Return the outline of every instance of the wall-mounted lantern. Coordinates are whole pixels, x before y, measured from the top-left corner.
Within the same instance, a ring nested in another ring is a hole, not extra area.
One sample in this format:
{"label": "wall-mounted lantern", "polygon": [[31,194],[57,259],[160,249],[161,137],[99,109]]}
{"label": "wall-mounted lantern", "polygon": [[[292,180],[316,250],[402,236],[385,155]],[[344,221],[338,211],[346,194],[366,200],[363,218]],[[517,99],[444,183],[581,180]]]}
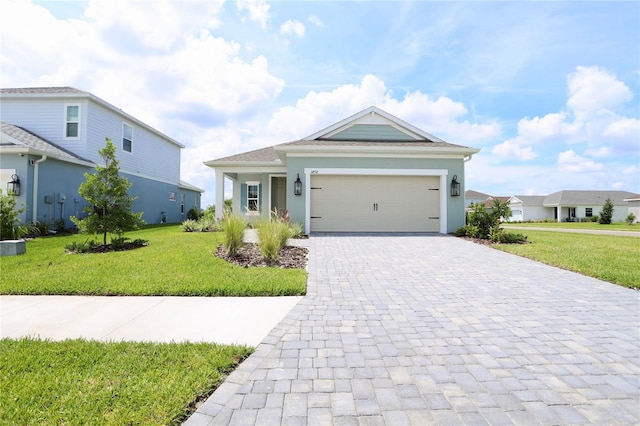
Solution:
{"label": "wall-mounted lantern", "polygon": [[299,175],[298,173],[296,181],[294,183],[294,195],[299,196],[301,195],[302,191],[302,183],[299,177]]}
{"label": "wall-mounted lantern", "polygon": [[454,175],[452,180],[451,183],[451,196],[454,197],[460,196],[460,184],[457,180],[457,175]]}
{"label": "wall-mounted lantern", "polygon": [[7,184],[7,192],[9,193],[14,192],[12,193],[16,196],[20,196],[20,182],[19,177],[15,174],[14,173],[11,177],[11,182],[10,180]]}

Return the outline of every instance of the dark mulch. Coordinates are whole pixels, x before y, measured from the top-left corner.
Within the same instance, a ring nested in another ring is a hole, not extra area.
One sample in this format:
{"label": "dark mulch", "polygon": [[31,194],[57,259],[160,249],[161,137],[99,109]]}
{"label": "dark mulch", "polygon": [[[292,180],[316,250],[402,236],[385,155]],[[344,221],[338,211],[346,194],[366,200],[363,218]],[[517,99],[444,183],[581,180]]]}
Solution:
{"label": "dark mulch", "polygon": [[226,256],[226,250],[222,244],[218,245],[216,256],[237,265],[245,267],[264,267],[269,266],[282,268],[303,269],[307,266],[307,257],[308,249],[301,247],[287,246],[283,247],[278,258],[273,265],[269,265],[263,257],[257,244],[251,243],[245,243],[238,251],[237,255],[233,257]]}
{"label": "dark mulch", "polygon": [[494,244],[493,243],[491,240],[485,239],[475,238],[466,236],[464,237],[459,237],[465,240],[473,242],[478,244],[490,246]]}

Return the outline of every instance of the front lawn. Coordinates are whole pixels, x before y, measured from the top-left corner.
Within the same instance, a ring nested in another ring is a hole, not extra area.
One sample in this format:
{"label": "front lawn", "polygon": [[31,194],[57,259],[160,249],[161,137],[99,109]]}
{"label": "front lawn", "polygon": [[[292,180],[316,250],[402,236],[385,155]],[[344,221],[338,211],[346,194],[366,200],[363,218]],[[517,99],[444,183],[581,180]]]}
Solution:
{"label": "front lawn", "polygon": [[210,394],[239,363],[253,351],[247,347],[197,343],[161,344],[124,342],[109,343],[81,340],[70,340],[55,342],[24,338],[24,339],[0,339],[0,424],[39,425],[82,424],[127,425],[179,425],[193,411],[196,400]]}
{"label": "front lawn", "polygon": [[533,223],[527,222],[523,223],[515,222],[504,222],[500,224],[508,229],[508,228],[513,226],[520,227],[543,228],[553,228],[576,229],[602,230],[623,231],[631,231],[640,232],[640,224],[636,223],[636,224],[629,225],[623,222],[618,222],[607,225],[596,223],[598,222],[541,222]]}
{"label": "front lawn", "polygon": [[522,230],[518,232],[527,236],[531,244],[493,244],[497,249],[529,258],[551,265],[566,269],[631,288],[640,289],[640,239],[633,237],[537,231]]}
{"label": "front lawn", "polygon": [[281,296],[304,295],[306,290],[306,271],[301,269],[261,268],[245,268],[233,265],[215,256],[217,246],[222,242],[222,233],[184,233],[178,225],[167,225],[147,228],[125,234],[130,239],[142,238],[149,241],[149,246],[128,251],[86,254],[66,254],[65,247],[73,242],[82,243],[88,238],[84,235],[75,235],[39,238],[27,242],[27,251],[25,255],[0,258],[2,281],[0,285],[0,294],[38,295],[161,295],[184,296]]}

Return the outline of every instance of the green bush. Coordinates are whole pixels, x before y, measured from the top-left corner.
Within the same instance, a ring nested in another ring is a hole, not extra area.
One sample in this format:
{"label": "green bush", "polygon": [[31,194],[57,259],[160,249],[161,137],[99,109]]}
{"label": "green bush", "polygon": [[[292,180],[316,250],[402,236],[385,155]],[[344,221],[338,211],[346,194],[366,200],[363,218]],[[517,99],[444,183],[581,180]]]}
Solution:
{"label": "green bush", "polygon": [[221,229],[223,233],[223,244],[227,252],[227,256],[235,256],[238,250],[243,244],[244,231],[247,226],[246,221],[240,215],[228,214],[221,220]]}
{"label": "green bush", "polygon": [[74,242],[65,246],[66,251],[72,253],[87,253],[95,251],[98,246],[97,242],[94,240],[90,240],[88,239],[83,242],[79,243],[74,241]]}
{"label": "green bush", "polygon": [[259,240],[259,248],[267,263],[272,264],[276,261],[279,256],[281,250],[286,244],[291,235],[291,231],[287,222],[279,218],[270,219],[268,218],[263,218],[256,223],[256,227]]}
{"label": "green bush", "polygon": [[467,216],[467,224],[475,228],[468,230],[473,232],[469,236],[476,238],[486,239],[490,239],[490,236],[492,228],[499,228],[501,219],[508,219],[512,214],[509,205],[509,201],[501,202],[497,199],[494,199],[494,205],[488,210],[484,204],[476,204],[472,205],[472,209]]}
{"label": "green bush", "polygon": [[628,225],[632,225],[636,219],[636,217],[634,213],[632,212],[630,212],[627,216],[625,220]]}
{"label": "green bush", "polygon": [[199,223],[195,220],[191,219],[186,219],[188,220],[183,221],[181,225],[183,231],[186,232],[196,232],[201,230]]}
{"label": "green bush", "polygon": [[291,238],[298,238],[304,235],[304,228],[302,224],[300,223],[292,223],[289,225],[290,229]]}
{"label": "green bush", "polygon": [[25,234],[26,228],[20,225],[20,220],[18,216],[26,209],[23,207],[17,209],[17,203],[14,194],[11,192],[4,194],[0,188],[0,240],[20,239]]}
{"label": "green bush", "polygon": [[599,217],[599,223],[602,224],[611,224],[614,210],[614,207],[611,199],[607,197],[604,204]]}
{"label": "green bush", "polygon": [[190,220],[197,221],[201,218],[202,218],[204,214],[198,207],[194,206],[195,207],[190,208],[187,213],[187,219]]}

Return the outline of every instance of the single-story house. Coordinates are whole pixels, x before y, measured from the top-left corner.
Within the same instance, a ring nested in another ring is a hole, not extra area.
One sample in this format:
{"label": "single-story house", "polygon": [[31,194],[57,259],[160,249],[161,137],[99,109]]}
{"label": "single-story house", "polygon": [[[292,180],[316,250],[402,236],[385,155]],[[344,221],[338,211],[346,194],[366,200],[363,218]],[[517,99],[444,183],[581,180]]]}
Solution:
{"label": "single-story house", "polygon": [[635,217],[634,223],[636,223],[640,222],[640,194],[636,194],[635,196],[628,198],[624,199],[623,201],[627,202],[628,206],[628,213],[631,214],[632,212]]}
{"label": "single-story house", "polygon": [[44,221],[51,224],[63,221],[66,227],[72,226],[69,216],[84,216],[83,209],[87,203],[78,193],[79,185],[86,181],[84,174],[95,172],[95,166],[104,163],[98,152],[105,146],[105,138],[109,137],[116,147],[116,157],[119,162],[121,175],[125,176],[132,184],[128,195],[139,197],[133,203],[133,211],[143,212],[143,219],[148,223],[160,223],[165,217],[168,222],[182,222],[191,207],[200,207],[202,189],[180,180],[180,155],[184,145],[90,93],[70,87],[38,87],[34,88],[9,88],[0,90],[0,107],[3,115],[0,136],[0,184],[3,192],[10,188],[20,189],[15,199],[27,209],[20,217],[23,222]]}
{"label": "single-story house", "polygon": [[216,172],[216,211],[219,216],[223,211],[224,180],[229,179],[233,184],[232,209],[250,220],[275,210],[287,210],[293,222],[303,223],[305,232],[426,232],[451,233],[465,224],[464,204],[465,164],[479,150],[446,142],[376,107],[373,106],[302,139],[204,162]]}
{"label": "single-story house", "polygon": [[559,222],[568,221],[578,221],[599,215],[606,200],[611,198],[614,208],[612,222],[624,221],[633,205],[634,199],[640,199],[640,195],[625,191],[601,191],[579,190],[563,190],[544,196],[526,196],[518,195],[510,197],[510,204],[513,214],[509,221],[533,221],[551,219]]}
{"label": "single-story house", "polygon": [[483,193],[473,190],[466,190],[464,195],[465,201],[465,208],[466,208],[473,204],[484,203],[488,199],[492,197],[491,195]]}

